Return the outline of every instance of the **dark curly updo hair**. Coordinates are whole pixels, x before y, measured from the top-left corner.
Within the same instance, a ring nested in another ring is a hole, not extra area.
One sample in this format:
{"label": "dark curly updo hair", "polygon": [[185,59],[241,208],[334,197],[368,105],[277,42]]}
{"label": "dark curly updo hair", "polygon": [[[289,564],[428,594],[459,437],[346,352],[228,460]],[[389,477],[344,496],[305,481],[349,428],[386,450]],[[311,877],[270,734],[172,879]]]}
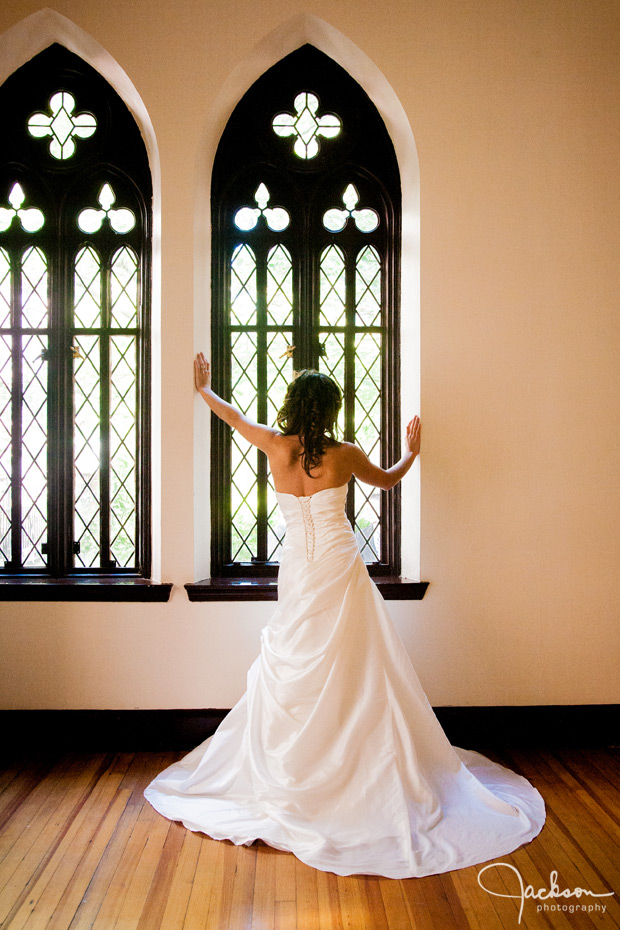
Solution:
{"label": "dark curly updo hair", "polygon": [[335,441],[335,432],[338,415],[342,404],[342,395],[339,387],[331,378],[320,372],[312,370],[301,370],[288,387],[283,404],[277,415],[277,424],[284,435],[297,435],[303,447],[302,457],[302,468],[310,476],[311,469],[318,466],[325,451],[329,444]]}

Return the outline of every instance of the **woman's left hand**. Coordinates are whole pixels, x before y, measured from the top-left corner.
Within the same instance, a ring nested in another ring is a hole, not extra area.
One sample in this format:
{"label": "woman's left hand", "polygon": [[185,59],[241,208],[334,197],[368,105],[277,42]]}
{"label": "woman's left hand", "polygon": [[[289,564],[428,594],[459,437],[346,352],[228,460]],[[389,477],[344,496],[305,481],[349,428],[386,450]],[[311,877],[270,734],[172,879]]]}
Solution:
{"label": "woman's left hand", "polygon": [[209,362],[205,358],[204,354],[200,351],[197,355],[194,361],[194,378],[196,389],[200,391],[206,388],[210,388],[211,382],[211,375]]}

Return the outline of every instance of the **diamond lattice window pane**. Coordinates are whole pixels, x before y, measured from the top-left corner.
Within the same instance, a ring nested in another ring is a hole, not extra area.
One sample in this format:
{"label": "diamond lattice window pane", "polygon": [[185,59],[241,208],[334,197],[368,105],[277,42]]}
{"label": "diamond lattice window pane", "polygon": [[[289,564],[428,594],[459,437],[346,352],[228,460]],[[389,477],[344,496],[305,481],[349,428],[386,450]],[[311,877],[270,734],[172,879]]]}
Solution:
{"label": "diamond lattice window pane", "polygon": [[131,567],[135,564],[136,542],[136,510],[137,498],[136,461],[137,417],[136,338],[132,336],[114,336],[110,341],[110,552],[119,567]]}
{"label": "diamond lattice window pane", "polygon": [[233,432],[231,447],[231,510],[232,514],[231,545],[232,561],[249,561],[256,557],[258,548],[258,523],[257,519],[258,501],[258,488],[256,450],[245,440]]}
{"label": "diamond lattice window pane", "polygon": [[0,249],[0,327],[8,327],[11,323],[11,284],[12,278],[10,260],[8,252],[4,249]]}
{"label": "diamond lattice window pane", "polygon": [[84,328],[94,328],[101,325],[101,274],[99,254],[93,247],[84,247],[78,253],[75,260],[74,283],[74,317],[75,325]]}
{"label": "diamond lattice window pane", "polygon": [[366,247],[359,252],[356,262],[356,309],[357,325],[366,326],[381,326],[381,265],[378,252],[372,247]]}
{"label": "diamond lattice window pane", "polygon": [[34,334],[22,336],[22,402],[21,407],[22,425],[21,506],[22,510],[21,555],[22,565],[27,568],[42,568],[47,564],[41,548],[47,537],[47,514],[48,510],[47,493],[47,364],[40,358],[47,346],[47,337]]}
{"label": "diamond lattice window pane", "polygon": [[238,407],[243,413],[255,420],[257,419],[257,389],[258,379],[256,334],[251,332],[232,333],[231,382],[232,403]]}
{"label": "diamond lattice window pane", "polygon": [[323,251],[320,262],[320,326],[335,326],[344,325],[346,321],[346,292],[345,263],[344,256],[340,249],[332,245]]}
{"label": "diamond lattice window pane", "polygon": [[231,324],[236,325],[256,325],[256,303],[257,297],[256,274],[256,261],[253,250],[248,245],[240,245],[235,248],[231,261]]}
{"label": "diamond lattice window pane", "polygon": [[266,374],[267,382],[267,423],[272,426],[277,426],[277,414],[282,405],[288,385],[294,378],[292,359],[280,351],[284,342],[288,344],[292,337],[292,330],[267,334]]}
{"label": "diamond lattice window pane", "polygon": [[355,392],[355,441],[372,460],[379,464],[380,456],[379,444],[381,416],[381,335],[374,333],[357,333],[356,340]]}
{"label": "diamond lattice window pane", "polygon": [[293,308],[293,279],[291,257],[287,249],[279,245],[270,250],[267,263],[267,309],[270,324],[283,326],[292,324]]}
{"label": "diamond lattice window pane", "polygon": [[[338,385],[344,395],[345,373],[345,338],[344,333],[319,334],[321,339],[325,336],[324,344],[325,352],[319,362],[319,369],[330,376]],[[344,434],[345,407],[343,403],[340,411],[337,424],[338,434],[341,438]]]}
{"label": "diamond lattice window pane", "polygon": [[4,561],[11,561],[12,555],[11,549],[12,497],[11,483],[12,467],[12,449],[11,445],[12,427],[11,393],[12,381],[12,358],[11,345],[12,341],[10,336],[0,336],[0,558]]}
{"label": "diamond lattice window pane", "polygon": [[271,474],[269,472],[267,486],[267,511],[268,515],[267,528],[267,557],[268,561],[280,561],[282,553],[282,546],[286,529],[283,517],[276,497],[275,490]]}
{"label": "diamond lattice window pane", "polygon": [[73,435],[74,461],[74,537],[80,544],[80,551],[76,558],[76,565],[88,568],[99,565],[101,541],[100,532],[101,425],[100,420],[100,339],[93,335],[80,335],[78,344],[82,358],[74,361],[74,431]]}
{"label": "diamond lattice window pane", "polygon": [[[292,331],[269,333],[268,338],[266,362],[267,388],[267,420],[270,425],[276,426],[277,413],[282,405],[288,385],[293,378],[292,360],[280,351],[285,340],[289,344],[292,337]],[[267,559],[275,562],[280,559],[285,527],[276,497],[271,473],[269,471],[267,486]]]}
{"label": "diamond lattice window pane", "polygon": [[[258,486],[256,450],[234,431],[231,442],[231,500],[232,522],[232,561],[246,561],[256,557],[258,532],[257,517],[257,492]],[[257,419],[257,390],[258,378],[257,355],[257,341],[255,333],[242,332],[233,334],[231,369],[232,402],[244,413],[253,419]]]}
{"label": "diamond lattice window pane", "polygon": [[[356,333],[355,354],[355,441],[375,464],[381,464],[381,333]],[[362,556],[366,562],[379,561],[381,551],[380,528],[381,498],[379,491],[355,481],[355,505],[354,528]]]}
{"label": "diamond lattice window pane", "polygon": [[380,494],[378,488],[371,488],[355,480],[355,508],[354,529],[362,557],[368,563],[380,561],[381,551],[380,512],[381,501]]}
{"label": "diamond lattice window pane", "polygon": [[32,246],[24,252],[22,260],[22,319],[24,327],[35,328],[42,328],[47,325],[48,303],[47,262],[42,250]]}
{"label": "diamond lattice window pane", "polygon": [[136,254],[131,248],[124,246],[117,251],[113,257],[111,265],[111,307],[112,327],[131,328],[137,325],[139,295],[138,282],[138,260]]}

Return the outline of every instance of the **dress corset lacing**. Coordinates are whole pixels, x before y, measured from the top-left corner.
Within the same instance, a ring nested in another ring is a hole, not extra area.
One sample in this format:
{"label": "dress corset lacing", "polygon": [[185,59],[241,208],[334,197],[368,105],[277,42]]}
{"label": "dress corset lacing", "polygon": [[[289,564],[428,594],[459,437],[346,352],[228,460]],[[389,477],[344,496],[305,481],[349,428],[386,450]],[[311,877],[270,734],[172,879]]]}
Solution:
{"label": "dress corset lacing", "polygon": [[304,525],[306,548],[306,553],[307,561],[311,563],[314,559],[315,539],[315,526],[312,514],[311,505],[311,497],[299,497]]}

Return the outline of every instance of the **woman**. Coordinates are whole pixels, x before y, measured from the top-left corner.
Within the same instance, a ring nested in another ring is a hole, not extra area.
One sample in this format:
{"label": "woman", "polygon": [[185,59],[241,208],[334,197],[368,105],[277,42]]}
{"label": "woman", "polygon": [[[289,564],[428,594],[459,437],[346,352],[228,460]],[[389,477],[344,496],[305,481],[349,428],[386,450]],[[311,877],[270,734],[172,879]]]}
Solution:
{"label": "woman", "polygon": [[248,845],[258,838],[277,848],[288,850],[310,866],[342,875],[367,873],[402,879],[453,870],[505,855],[536,836],[545,821],[545,805],[538,791],[524,778],[475,752],[452,747],[438,722],[374,584],[369,577],[344,510],[347,485],[352,476],[383,489],[391,488],[408,472],[420,449],[420,424],[417,416],[407,426],[404,456],[388,470],[375,465],[353,444],[335,441],[334,430],[342,399],[337,385],[321,372],[301,372],[289,387],[275,429],[253,422],[211,391],[209,365],[201,353],[195,360],[195,385],[213,412],[267,455],[287,529],[279,576],[278,608],[261,634],[261,653],[249,671],[246,693],[211,737],[156,778],[146,790],[146,797],[161,814],[214,837]]}

